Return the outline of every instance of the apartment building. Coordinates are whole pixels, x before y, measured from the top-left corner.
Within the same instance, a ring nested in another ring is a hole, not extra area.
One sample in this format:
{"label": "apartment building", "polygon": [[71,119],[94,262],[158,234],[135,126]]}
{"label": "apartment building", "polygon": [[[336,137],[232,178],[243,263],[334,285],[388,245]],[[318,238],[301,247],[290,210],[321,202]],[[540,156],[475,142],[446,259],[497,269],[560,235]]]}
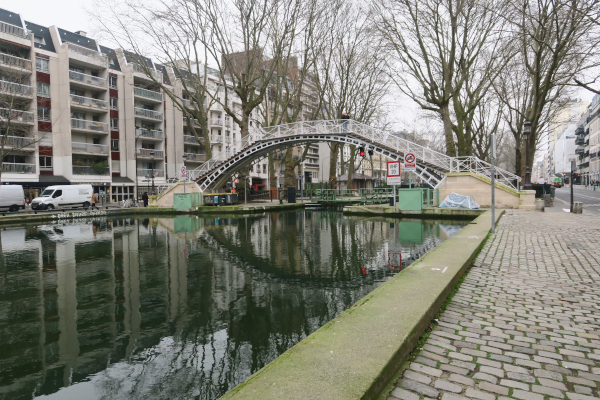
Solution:
{"label": "apartment building", "polygon": [[[577,164],[577,173],[581,175],[580,180],[580,184],[588,184],[593,181],[600,179],[600,115],[600,96],[596,94],[577,123],[575,142],[577,146],[575,150],[578,157]],[[578,183],[577,179],[573,182]]]}
{"label": "apartment building", "polygon": [[[25,20],[17,13],[0,9],[0,96],[18,100],[18,107],[10,107],[12,116],[6,143],[12,149],[2,160],[2,182],[24,185],[33,194],[52,184],[92,184],[96,192],[106,194],[107,201],[121,201],[143,193],[178,178],[178,172],[184,164],[191,171],[206,161],[206,155],[192,134],[188,132],[183,114],[146,73],[149,69],[156,79],[178,94],[183,93],[182,79],[190,78],[183,73],[176,77],[172,68],[159,64],[148,58],[140,58],[121,49],[112,49],[101,45],[83,31],[70,32],[55,26],[45,27]],[[209,122],[212,156],[226,156],[233,153],[241,136],[240,130],[219,104],[210,104]],[[258,188],[269,185],[267,160],[258,160],[251,172],[252,184]],[[209,88],[217,98],[224,98],[224,88],[219,85],[218,71],[209,70]],[[228,95],[231,108],[241,111],[241,102],[231,91]],[[5,108],[0,114],[4,121],[9,110]],[[255,127],[257,122],[255,117],[251,124]]]}

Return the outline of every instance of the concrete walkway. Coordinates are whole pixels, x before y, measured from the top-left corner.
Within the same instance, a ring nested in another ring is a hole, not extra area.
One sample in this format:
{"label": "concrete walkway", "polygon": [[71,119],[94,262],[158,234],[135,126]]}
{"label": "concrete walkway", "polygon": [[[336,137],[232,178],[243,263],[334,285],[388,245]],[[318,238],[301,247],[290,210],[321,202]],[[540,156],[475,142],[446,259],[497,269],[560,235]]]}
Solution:
{"label": "concrete walkway", "polygon": [[488,241],[433,331],[392,392],[389,399],[416,400],[423,397],[450,400],[470,399],[487,400],[510,398],[525,400],[563,399],[580,400],[599,398],[600,370],[600,215],[578,215],[509,210],[502,218],[495,234]]}

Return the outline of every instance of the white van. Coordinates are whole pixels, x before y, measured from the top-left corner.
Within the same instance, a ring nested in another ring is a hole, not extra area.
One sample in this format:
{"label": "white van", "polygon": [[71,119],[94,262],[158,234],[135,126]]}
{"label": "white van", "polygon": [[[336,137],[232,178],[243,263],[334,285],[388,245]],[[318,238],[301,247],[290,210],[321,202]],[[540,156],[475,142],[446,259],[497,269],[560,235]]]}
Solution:
{"label": "white van", "polygon": [[61,185],[59,186],[49,186],[43,191],[40,197],[33,199],[31,205],[33,210],[41,210],[54,209],[60,207],[71,206],[69,207],[80,206],[86,209],[90,207],[93,190],[92,185]]}
{"label": "white van", "polygon": [[8,208],[8,211],[15,212],[20,209],[24,209],[25,205],[24,192],[22,185],[0,185],[0,209]]}

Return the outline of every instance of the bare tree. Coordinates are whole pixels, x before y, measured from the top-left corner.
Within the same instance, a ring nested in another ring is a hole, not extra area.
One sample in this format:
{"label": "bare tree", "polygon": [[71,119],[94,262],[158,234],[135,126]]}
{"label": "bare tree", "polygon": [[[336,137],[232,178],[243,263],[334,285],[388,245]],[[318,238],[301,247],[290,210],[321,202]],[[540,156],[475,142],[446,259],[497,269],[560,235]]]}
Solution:
{"label": "bare tree", "polygon": [[[44,132],[38,133],[37,138],[34,134],[34,112],[30,110],[31,98],[34,94],[30,85],[30,75],[17,72],[1,71],[0,76],[0,160],[1,165],[0,172],[0,182],[3,172],[13,172],[17,173],[28,172],[35,172],[35,168],[21,162],[13,162],[24,158],[23,151],[33,152],[35,145],[45,136]],[[12,163],[3,164],[10,158],[14,159]]]}
{"label": "bare tree", "polygon": [[[519,55],[511,69],[512,73],[503,77],[499,86],[500,97],[507,108],[507,121],[516,141],[516,172],[524,177],[525,163],[521,155],[524,149],[522,130],[523,124],[526,120],[532,123],[529,144],[529,168],[533,165],[536,150],[547,132],[548,124],[560,110],[568,104],[568,87],[572,84],[574,79],[594,66],[594,56],[599,38],[593,28],[593,23],[590,17],[596,12],[599,4],[598,0],[541,0],[521,2],[511,0],[511,6],[519,12],[518,17],[505,20],[507,24],[512,24],[514,33],[513,43],[518,47]],[[524,78],[515,80],[515,76]]]}
{"label": "bare tree", "polygon": [[[97,0],[95,6],[91,12],[99,27],[99,34],[107,37],[126,51],[125,56],[131,59],[138,71],[143,72],[152,83],[153,88],[158,88],[173,101],[175,107],[183,112],[187,129],[194,137],[206,154],[207,159],[212,158],[210,130],[209,125],[209,110],[218,97],[218,89],[214,83],[220,79],[220,72],[209,68],[209,54],[204,44],[210,41],[211,32],[205,19],[205,14],[198,12],[197,4],[193,1],[185,0],[176,0],[153,3],[139,1],[125,2],[110,0]],[[164,76],[156,73],[154,66],[147,61],[148,56],[171,69],[172,76]]]}
{"label": "bare tree", "polygon": [[[326,20],[327,28],[324,34],[324,48],[317,57],[313,76],[319,98],[319,107],[320,117],[326,119],[340,119],[344,111],[350,113],[353,119],[366,123],[375,123],[381,127],[385,126],[383,104],[389,88],[385,65],[387,54],[377,37],[373,18],[369,10],[357,4],[338,0],[330,3]],[[349,160],[343,160],[342,144],[331,143],[329,183],[336,184],[338,159],[344,174],[344,165],[348,162],[348,181],[350,185],[356,165],[356,146],[350,146]]]}
{"label": "bare tree", "polygon": [[446,153],[451,156],[467,156],[473,154],[473,122],[478,104],[487,96],[494,77],[501,72],[512,54],[501,51],[505,34],[501,27],[502,17],[507,11],[506,1],[478,0],[381,0],[372,3],[377,17],[380,35],[395,56],[390,64],[390,73],[398,88],[423,108],[438,114],[443,124],[446,144]]}

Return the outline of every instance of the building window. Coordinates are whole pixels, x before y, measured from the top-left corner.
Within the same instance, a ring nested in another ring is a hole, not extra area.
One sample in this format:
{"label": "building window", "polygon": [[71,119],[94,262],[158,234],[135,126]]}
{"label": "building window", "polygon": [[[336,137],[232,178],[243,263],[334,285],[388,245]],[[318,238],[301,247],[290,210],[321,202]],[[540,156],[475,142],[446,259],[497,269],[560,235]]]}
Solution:
{"label": "building window", "polygon": [[48,107],[37,106],[38,117],[38,121],[49,122],[51,122],[51,109]]}
{"label": "building window", "polygon": [[50,156],[39,156],[40,171],[41,170],[52,170],[52,157]]}
{"label": "building window", "polygon": [[111,76],[109,76],[109,87],[113,89],[117,89],[117,77]]}
{"label": "building window", "polygon": [[40,36],[34,35],[34,43],[36,43],[40,44],[45,45],[45,40],[44,38]]}
{"label": "building window", "polygon": [[263,173],[266,174],[267,172],[267,165],[265,164],[262,165],[263,169]]}
{"label": "building window", "polygon": [[111,139],[111,151],[119,152],[119,139]]}
{"label": "building window", "polygon": [[37,82],[37,96],[41,97],[45,97],[49,98],[50,96],[50,84],[47,83]]}
{"label": "building window", "polygon": [[116,131],[118,131],[119,130],[118,119],[112,118],[110,120],[110,124],[111,130]]}
{"label": "building window", "polygon": [[112,98],[111,96],[110,101],[110,108],[113,110],[117,110],[118,108],[118,99],[116,98]]}
{"label": "building window", "polygon": [[100,145],[100,139],[101,138],[95,137],[93,139],[93,144],[96,145]]}
{"label": "building window", "polygon": [[250,172],[254,172],[254,165],[250,165],[249,170]]}
{"label": "building window", "polygon": [[50,60],[37,57],[36,58],[36,70],[41,72],[48,73],[49,73],[49,61]]}

